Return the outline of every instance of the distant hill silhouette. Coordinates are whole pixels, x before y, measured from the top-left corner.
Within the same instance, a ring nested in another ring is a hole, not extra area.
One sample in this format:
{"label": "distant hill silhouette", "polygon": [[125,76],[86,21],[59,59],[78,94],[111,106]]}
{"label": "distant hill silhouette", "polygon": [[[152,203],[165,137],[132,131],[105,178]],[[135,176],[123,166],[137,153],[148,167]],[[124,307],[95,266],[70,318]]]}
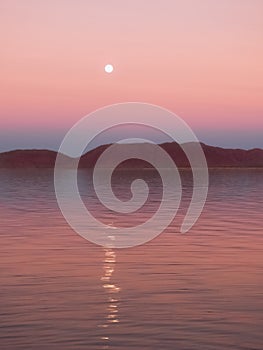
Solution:
{"label": "distant hill silhouette", "polygon": [[[227,149],[201,144],[207,160],[208,167],[240,167],[244,168],[249,167],[263,168],[263,149],[253,149],[249,150],[235,149]],[[48,150],[17,150],[8,152],[0,153],[0,168],[54,168],[57,152]],[[186,156],[178,143],[173,142],[171,143],[165,143],[160,145],[171,157],[175,162],[178,167],[189,167],[190,165]],[[81,157],[79,164],[79,168],[93,168],[96,162],[99,157],[109,145],[102,145],[88,152]],[[120,166],[132,168],[144,166],[149,168],[149,164],[137,159],[131,159],[122,163]],[[66,168],[71,166],[72,159],[66,156],[64,156]],[[145,147],[145,144],[137,144],[136,147]],[[130,146],[121,144],[117,147],[128,147]]]}

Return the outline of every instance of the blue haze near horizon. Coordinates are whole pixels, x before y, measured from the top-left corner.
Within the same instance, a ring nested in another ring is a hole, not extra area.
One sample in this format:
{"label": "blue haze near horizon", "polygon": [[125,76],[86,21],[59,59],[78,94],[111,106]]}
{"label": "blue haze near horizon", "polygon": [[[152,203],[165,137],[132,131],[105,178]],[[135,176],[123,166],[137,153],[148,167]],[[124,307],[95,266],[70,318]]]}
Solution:
{"label": "blue haze near horizon", "polygon": [[[15,130],[14,133],[11,129],[9,133],[0,130],[0,152],[4,152],[19,149],[47,149],[57,151],[64,137],[68,130],[58,130],[52,131],[44,128],[40,130],[23,131]],[[208,145],[226,148],[235,148],[248,149],[259,148],[263,149],[263,131],[261,130],[256,131],[252,130],[248,130],[244,132],[232,130],[197,130],[193,130],[200,141]],[[97,139],[88,146],[87,150],[93,149],[100,145],[115,142],[117,137],[128,137],[132,135],[123,135],[120,133],[109,135],[104,135]],[[150,136],[152,140],[157,143],[167,142],[171,141],[168,137],[156,133]],[[145,135],[141,132],[138,137],[143,137],[147,138],[147,135]],[[131,136],[136,138],[136,135]]]}

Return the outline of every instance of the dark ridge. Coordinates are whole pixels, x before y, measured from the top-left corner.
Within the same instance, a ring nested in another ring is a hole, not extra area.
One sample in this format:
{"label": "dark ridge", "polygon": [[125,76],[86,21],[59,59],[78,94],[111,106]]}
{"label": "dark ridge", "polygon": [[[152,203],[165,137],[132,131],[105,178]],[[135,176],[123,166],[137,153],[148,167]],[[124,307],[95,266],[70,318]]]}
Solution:
{"label": "dark ridge", "polygon": [[[209,168],[217,167],[220,168],[229,167],[238,168],[236,167],[247,168],[263,168],[263,150],[257,148],[249,150],[237,149],[226,149],[219,147],[209,146],[202,143],[200,144],[204,151]],[[0,168],[54,168],[57,152],[48,150],[38,150],[19,150],[0,153]],[[160,145],[171,157],[179,168],[189,167],[190,165],[186,155],[179,144],[173,142],[171,143],[164,143]],[[93,168],[99,157],[110,145],[103,145],[84,154],[81,158],[79,164],[79,168]],[[150,167],[150,164],[137,159],[130,159],[120,164],[120,168],[134,168],[143,166],[146,167]],[[64,155],[65,167],[70,167],[73,161],[73,159]],[[146,144],[139,144],[133,145],[125,144],[119,144],[119,147],[146,147]],[[187,148],[191,147],[191,143],[183,145]],[[109,160],[107,166],[111,165]]]}

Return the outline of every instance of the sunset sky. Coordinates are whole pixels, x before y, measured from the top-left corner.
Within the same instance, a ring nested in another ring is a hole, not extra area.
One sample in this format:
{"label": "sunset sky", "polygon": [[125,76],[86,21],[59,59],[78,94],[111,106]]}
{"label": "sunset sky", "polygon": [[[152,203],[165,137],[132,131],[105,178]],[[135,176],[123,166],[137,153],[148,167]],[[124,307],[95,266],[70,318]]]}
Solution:
{"label": "sunset sky", "polygon": [[[201,141],[213,145],[244,148],[263,147],[263,0],[257,0],[107,0],[0,0],[0,34],[1,46],[0,65],[1,99],[0,118],[0,151],[21,148],[40,148],[57,149],[66,131],[82,117],[95,109],[112,103],[136,101],[153,103],[169,109],[181,117],[189,124]],[[114,71],[110,74],[105,73],[104,66],[108,63],[114,64]]]}

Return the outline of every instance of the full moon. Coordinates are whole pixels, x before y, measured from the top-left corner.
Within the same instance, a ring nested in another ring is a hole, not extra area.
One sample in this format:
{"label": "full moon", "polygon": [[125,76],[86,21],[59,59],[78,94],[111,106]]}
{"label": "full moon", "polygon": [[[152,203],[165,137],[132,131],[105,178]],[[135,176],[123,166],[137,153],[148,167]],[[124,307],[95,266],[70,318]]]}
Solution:
{"label": "full moon", "polygon": [[106,73],[112,73],[113,71],[113,66],[110,64],[106,64],[108,65],[105,65],[104,69]]}

